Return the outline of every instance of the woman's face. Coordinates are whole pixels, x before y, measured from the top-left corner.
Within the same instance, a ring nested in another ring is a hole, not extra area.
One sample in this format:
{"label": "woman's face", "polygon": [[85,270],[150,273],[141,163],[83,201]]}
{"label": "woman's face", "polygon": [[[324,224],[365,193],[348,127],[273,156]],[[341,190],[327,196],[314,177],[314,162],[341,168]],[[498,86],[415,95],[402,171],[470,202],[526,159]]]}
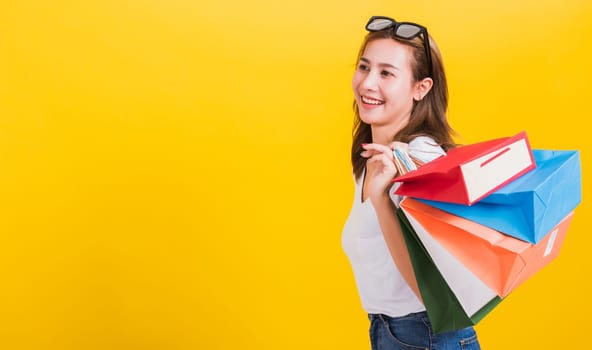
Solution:
{"label": "woman's face", "polygon": [[419,94],[418,85],[414,82],[411,67],[412,48],[391,39],[378,39],[368,43],[358,65],[352,81],[352,85],[361,120],[373,126],[401,126],[406,124],[411,113],[414,98]]}

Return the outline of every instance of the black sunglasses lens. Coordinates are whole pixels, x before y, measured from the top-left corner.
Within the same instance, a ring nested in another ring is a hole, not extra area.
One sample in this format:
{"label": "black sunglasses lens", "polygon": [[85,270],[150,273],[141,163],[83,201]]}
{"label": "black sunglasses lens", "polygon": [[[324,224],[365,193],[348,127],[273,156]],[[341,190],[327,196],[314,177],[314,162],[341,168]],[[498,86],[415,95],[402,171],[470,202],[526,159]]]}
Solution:
{"label": "black sunglasses lens", "polygon": [[400,24],[397,28],[395,34],[400,37],[406,39],[411,39],[417,36],[422,30],[421,28],[415,25],[411,24]]}
{"label": "black sunglasses lens", "polygon": [[374,20],[367,24],[366,28],[370,31],[379,31],[385,29],[389,27],[394,23],[392,20],[386,19],[374,19]]}

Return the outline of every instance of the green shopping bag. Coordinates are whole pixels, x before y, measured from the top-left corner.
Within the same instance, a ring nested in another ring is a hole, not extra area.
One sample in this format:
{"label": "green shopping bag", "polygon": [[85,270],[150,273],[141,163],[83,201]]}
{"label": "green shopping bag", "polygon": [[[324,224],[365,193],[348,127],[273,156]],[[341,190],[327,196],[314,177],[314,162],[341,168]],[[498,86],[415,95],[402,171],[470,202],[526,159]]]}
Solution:
{"label": "green shopping bag", "polygon": [[397,213],[401,226],[402,231],[409,253],[414,272],[422,299],[432,326],[432,330],[436,333],[441,333],[460,329],[477,324],[482,319],[498,305],[503,299],[497,295],[476,312],[470,315],[466,313],[458,299],[449,286],[439,271],[423,245],[417,236],[402,210],[398,208]]}

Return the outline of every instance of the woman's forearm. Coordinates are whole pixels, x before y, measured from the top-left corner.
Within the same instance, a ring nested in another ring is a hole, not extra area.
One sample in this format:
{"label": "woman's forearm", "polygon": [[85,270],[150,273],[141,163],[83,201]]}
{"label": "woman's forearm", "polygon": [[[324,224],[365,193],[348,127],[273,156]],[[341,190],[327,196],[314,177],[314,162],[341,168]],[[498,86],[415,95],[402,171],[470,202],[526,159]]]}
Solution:
{"label": "woman's forearm", "polygon": [[409,254],[402,232],[400,224],[396,214],[396,208],[386,192],[384,195],[378,198],[373,198],[372,203],[375,209],[379,224],[384,236],[387,246],[394,261],[401,274],[411,288],[420,300],[422,300],[414,273]]}

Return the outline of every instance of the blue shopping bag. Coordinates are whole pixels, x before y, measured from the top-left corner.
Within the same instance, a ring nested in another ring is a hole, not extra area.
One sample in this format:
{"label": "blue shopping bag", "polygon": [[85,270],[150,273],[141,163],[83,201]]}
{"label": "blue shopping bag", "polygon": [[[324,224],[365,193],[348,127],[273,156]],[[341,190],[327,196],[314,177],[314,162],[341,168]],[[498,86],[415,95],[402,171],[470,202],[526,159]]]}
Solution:
{"label": "blue shopping bag", "polygon": [[581,169],[579,151],[532,150],[536,164],[536,168],[518,178],[471,206],[426,200],[421,201],[450,213],[473,221],[519,239],[535,244],[539,242],[547,233],[580,204],[582,198]]}

